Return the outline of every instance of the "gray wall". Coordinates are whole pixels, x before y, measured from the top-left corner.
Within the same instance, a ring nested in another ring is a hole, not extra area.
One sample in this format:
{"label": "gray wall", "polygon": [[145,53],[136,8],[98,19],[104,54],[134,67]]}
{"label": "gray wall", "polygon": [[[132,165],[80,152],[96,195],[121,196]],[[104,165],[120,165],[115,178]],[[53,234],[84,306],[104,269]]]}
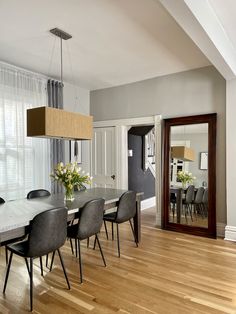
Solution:
{"label": "gray wall", "polygon": [[224,79],[213,66],[211,66],[165,76],[125,85],[101,90],[92,91],[90,97],[90,112],[94,117],[94,121],[147,116],[161,114],[164,118],[216,112],[218,116],[217,129],[217,196],[217,222],[226,223],[226,213],[225,158],[225,116],[226,94],[226,84]]}

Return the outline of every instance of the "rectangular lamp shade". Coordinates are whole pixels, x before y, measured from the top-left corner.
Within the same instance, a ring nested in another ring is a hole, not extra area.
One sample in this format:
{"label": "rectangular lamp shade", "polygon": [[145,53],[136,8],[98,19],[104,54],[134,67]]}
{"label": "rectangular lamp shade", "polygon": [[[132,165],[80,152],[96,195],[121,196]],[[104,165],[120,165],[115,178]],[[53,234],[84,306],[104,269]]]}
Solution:
{"label": "rectangular lamp shade", "polygon": [[185,146],[175,146],[171,147],[171,157],[174,158],[185,161],[194,161],[195,159],[195,154],[194,150]]}
{"label": "rectangular lamp shade", "polygon": [[31,137],[50,138],[62,139],[71,140],[91,140],[93,131],[92,130],[93,116],[87,116],[77,113],[64,111],[64,110],[44,106],[30,109],[27,110],[27,136]]}

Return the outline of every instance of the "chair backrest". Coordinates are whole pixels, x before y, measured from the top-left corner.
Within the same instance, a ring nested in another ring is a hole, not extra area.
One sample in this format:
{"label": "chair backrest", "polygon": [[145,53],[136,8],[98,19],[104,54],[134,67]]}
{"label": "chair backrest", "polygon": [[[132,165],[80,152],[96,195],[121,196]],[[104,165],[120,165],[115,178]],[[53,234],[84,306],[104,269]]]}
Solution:
{"label": "chair backrest", "polygon": [[0,197],[0,204],[6,203],[5,202],[5,200],[4,199]]}
{"label": "chair backrest", "polygon": [[208,188],[206,188],[203,195],[202,202],[203,204],[207,205],[208,203]]}
{"label": "chair backrest", "polygon": [[199,187],[197,190],[197,191],[194,202],[195,204],[199,204],[202,203],[202,202],[204,191],[205,190],[204,187]]}
{"label": "chair backrest", "polygon": [[186,193],[185,203],[188,204],[192,203],[192,202],[194,199],[194,195],[195,187],[193,185],[189,185],[191,186],[188,186]]}
{"label": "chair backrest", "polygon": [[27,256],[32,257],[37,257],[45,255],[56,250],[62,246],[65,242],[67,234],[67,208],[56,208],[49,210],[45,211],[39,214],[34,217],[30,224],[30,228],[28,240],[28,249]]}
{"label": "chair backrest", "polygon": [[121,223],[127,221],[135,216],[136,212],[136,193],[133,191],[128,191],[124,193],[123,193],[119,200],[119,203],[117,208],[117,212],[116,219],[115,219],[117,223]]}
{"label": "chair backrest", "polygon": [[95,199],[86,203],[79,211],[79,216],[78,229],[77,236],[79,240],[82,240],[88,238],[93,235],[97,234],[100,231],[103,221],[104,206],[105,200],[101,198],[97,199]]}
{"label": "chair backrest", "polygon": [[40,197],[49,196],[51,195],[49,191],[42,189],[37,189],[39,190],[34,190],[30,191],[27,195],[27,199],[30,199]]}

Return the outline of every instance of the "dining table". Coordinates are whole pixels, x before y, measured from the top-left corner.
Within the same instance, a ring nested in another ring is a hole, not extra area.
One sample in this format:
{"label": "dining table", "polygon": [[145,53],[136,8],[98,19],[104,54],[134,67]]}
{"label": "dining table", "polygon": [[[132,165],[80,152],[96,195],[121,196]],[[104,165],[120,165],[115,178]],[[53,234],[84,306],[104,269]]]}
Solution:
{"label": "dining table", "polygon": [[[30,199],[22,199],[10,201],[0,205],[0,245],[4,245],[8,241],[25,235],[33,218],[41,212],[55,208],[64,207],[68,209],[68,221],[71,221],[78,216],[79,209],[83,207],[85,203],[94,199],[101,198],[105,199],[104,211],[117,207],[120,196],[127,190],[95,187],[95,188],[88,189],[81,191],[75,191],[74,196],[75,197],[73,201],[64,201],[64,193],[55,194],[48,196]],[[141,191],[140,193],[136,193],[136,213],[134,219],[134,229],[137,241],[141,242],[141,201],[143,194]]]}

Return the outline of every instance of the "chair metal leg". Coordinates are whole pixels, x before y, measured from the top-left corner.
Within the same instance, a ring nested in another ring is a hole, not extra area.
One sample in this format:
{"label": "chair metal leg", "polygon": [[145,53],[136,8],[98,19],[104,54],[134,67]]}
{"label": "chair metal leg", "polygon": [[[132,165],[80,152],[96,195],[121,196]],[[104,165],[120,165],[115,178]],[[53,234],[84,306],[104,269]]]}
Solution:
{"label": "chair metal leg", "polygon": [[5,248],[5,254],[6,262],[6,266],[8,263],[8,250],[6,245]]}
{"label": "chair metal leg", "polygon": [[80,283],[84,282],[83,281],[82,267],[81,252],[80,244],[80,240],[78,240],[78,247],[79,259],[80,273]]}
{"label": "chair metal leg", "polygon": [[30,271],[28,262],[27,258],[24,258],[25,260],[26,265],[29,276],[30,276]]}
{"label": "chair metal leg", "polygon": [[12,260],[13,252],[11,252],[10,255],[9,261],[7,266],[7,270],[4,284],[3,293],[5,293],[6,288],[9,274]]}
{"label": "chair metal leg", "polygon": [[59,249],[57,250],[60,260],[61,264],[64,274],[68,287],[69,291],[70,289],[70,285],[67,275],[63,260],[62,256]]}
{"label": "chair metal leg", "polygon": [[87,238],[87,248],[89,248],[89,244],[90,240],[91,239]]}
{"label": "chair metal leg", "polygon": [[77,239],[75,237],[75,247],[76,255],[76,259],[78,257],[78,253],[77,249],[78,245],[77,243]]}
{"label": "chair metal leg", "polygon": [[97,238],[96,240],[96,234],[95,236],[93,249],[94,251],[96,247]]}
{"label": "chair metal leg", "polygon": [[74,255],[73,245],[72,240],[70,237],[70,242],[72,255]]}
{"label": "chair metal leg", "polygon": [[105,258],[103,254],[103,253],[100,243],[99,239],[96,233],[95,237],[95,241],[99,242],[98,243],[98,244],[100,251],[103,261],[105,267],[106,267],[106,263]]}
{"label": "chair metal leg", "polygon": [[54,260],[55,254],[55,250],[52,255],[50,268],[50,272],[51,272]]}
{"label": "chair metal leg", "polygon": [[107,241],[109,239],[108,234],[106,222],[104,219],[104,224],[106,235]]}
{"label": "chair metal leg", "polygon": [[46,267],[48,267],[48,253],[46,256]]}
{"label": "chair metal leg", "polygon": [[114,233],[113,222],[111,223],[112,225],[112,240],[114,240]]}
{"label": "chair metal leg", "polygon": [[33,311],[33,258],[30,258],[30,311]]}
{"label": "chair metal leg", "polygon": [[131,219],[129,221],[133,235],[134,239],[135,242],[137,247],[138,247],[138,243],[135,235],[134,230]]}
{"label": "chair metal leg", "polygon": [[119,234],[119,230],[118,223],[116,224],[117,228],[117,241],[118,253],[118,257],[120,257],[120,247]]}
{"label": "chair metal leg", "polygon": [[43,268],[42,257],[38,258],[40,259],[40,264],[41,272],[41,276],[43,276]]}

